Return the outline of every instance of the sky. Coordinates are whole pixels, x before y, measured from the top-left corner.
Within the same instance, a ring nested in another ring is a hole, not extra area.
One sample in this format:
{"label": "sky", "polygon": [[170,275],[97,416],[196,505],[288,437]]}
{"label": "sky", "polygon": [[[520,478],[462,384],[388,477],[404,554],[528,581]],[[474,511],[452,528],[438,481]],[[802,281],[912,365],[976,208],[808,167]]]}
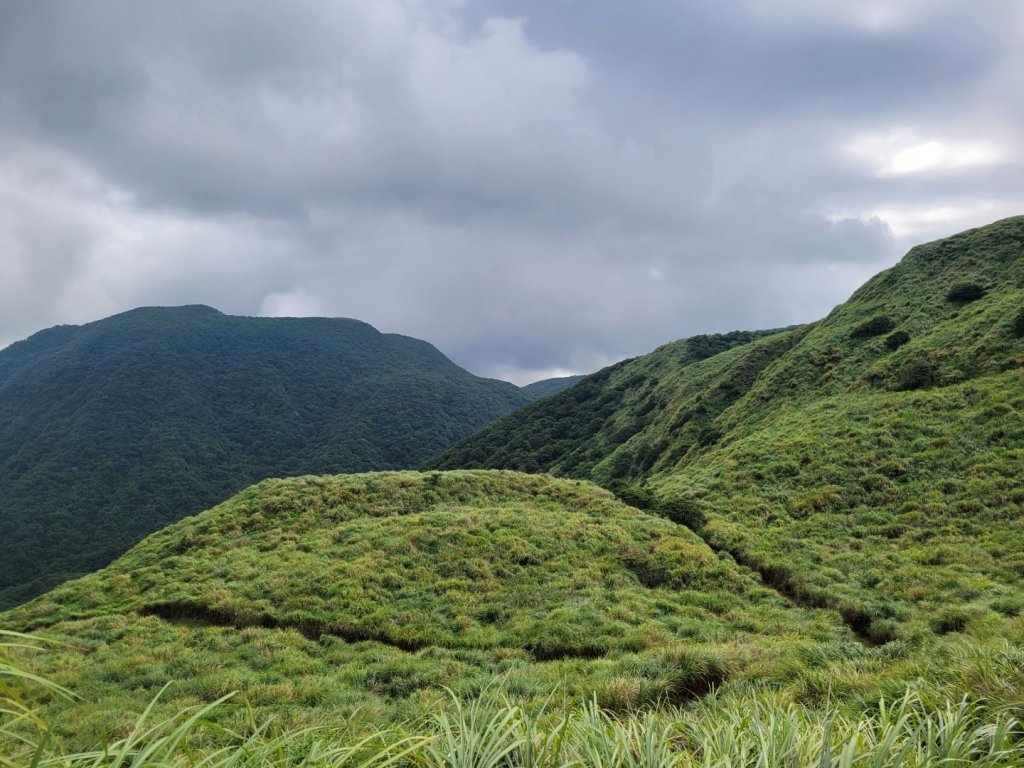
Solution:
{"label": "sky", "polygon": [[664,0],[288,0],[153,0],[0,0],[0,347],[54,324],[87,322],[141,305],[206,304],[237,315],[355,317],[383,330],[426,339],[471,372],[523,383],[548,376],[591,371],[680,337],[709,332],[776,327],[818,319],[915,244],[1024,212],[1024,4],[1017,0],[726,0],[702,3]]}

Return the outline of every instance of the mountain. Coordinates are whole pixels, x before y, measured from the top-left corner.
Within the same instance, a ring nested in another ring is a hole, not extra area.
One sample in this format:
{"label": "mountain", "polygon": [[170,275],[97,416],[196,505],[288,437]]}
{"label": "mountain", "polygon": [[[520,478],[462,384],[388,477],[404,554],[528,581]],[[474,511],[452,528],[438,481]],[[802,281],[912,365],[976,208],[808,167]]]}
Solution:
{"label": "mountain", "polygon": [[572,376],[543,379],[521,387],[522,391],[526,394],[533,400],[537,400],[562,391],[575,385],[584,379],[586,375],[574,375]]}
{"label": "mountain", "polygon": [[12,605],[70,577],[102,567],[149,532],[205,508],[263,477],[411,467],[458,439],[531,400],[512,384],[473,377],[424,341],[379,332],[365,323],[344,319],[277,319],[228,316],[206,306],[138,309],[86,325],[53,327],[0,351],[0,539],[7,545],[0,561],[0,607]]}
{"label": "mountain", "polygon": [[[55,702],[53,721],[75,742],[95,743],[126,726],[169,679],[180,681],[160,702],[169,711],[239,689],[257,709],[272,711],[290,723],[313,723],[358,710],[373,721],[434,709],[444,701],[443,685],[469,697],[500,674],[514,696],[537,704],[558,695],[597,697],[600,704],[621,711],[659,702],[682,703],[730,677],[793,664],[797,655],[820,645],[838,649],[859,644],[833,615],[796,608],[680,525],[627,506],[593,484],[506,472],[403,473],[264,480],[214,508],[154,533],[102,571],[61,585],[40,598],[0,615],[0,628],[35,631],[62,642],[40,659],[41,670],[84,697],[78,705]],[[230,725],[245,725],[246,708],[225,712]]]}
{"label": "mountain", "polygon": [[800,604],[835,609],[864,638],[877,643],[953,632],[1021,634],[1019,617],[1024,609],[1024,494],[1019,479],[1024,473],[1024,218],[1017,217],[914,248],[898,265],[876,276],[822,321],[731,347],[711,357],[693,356],[688,339],[597,373],[573,389],[535,403],[445,451],[427,464],[433,468],[498,467],[592,479],[615,490],[626,500],[661,512],[695,529],[710,546],[757,570],[766,581]]}

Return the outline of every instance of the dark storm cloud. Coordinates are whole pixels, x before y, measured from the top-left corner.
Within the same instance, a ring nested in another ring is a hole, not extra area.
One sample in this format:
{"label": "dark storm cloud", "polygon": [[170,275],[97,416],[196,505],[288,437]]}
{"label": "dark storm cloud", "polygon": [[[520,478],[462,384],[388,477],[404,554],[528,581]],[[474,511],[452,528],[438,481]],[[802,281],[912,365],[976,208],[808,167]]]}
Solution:
{"label": "dark storm cloud", "polygon": [[524,380],[556,371],[589,370],[685,334],[775,325],[816,319],[914,242],[1024,211],[1020,92],[1024,92],[1024,10],[1011,1],[896,0],[852,3],[740,0],[711,4],[546,0],[380,0],[361,2],[78,3],[0,2],[0,344],[56,322],[81,322],[143,303],[208,303],[235,314],[340,314],[429,340],[472,371]]}

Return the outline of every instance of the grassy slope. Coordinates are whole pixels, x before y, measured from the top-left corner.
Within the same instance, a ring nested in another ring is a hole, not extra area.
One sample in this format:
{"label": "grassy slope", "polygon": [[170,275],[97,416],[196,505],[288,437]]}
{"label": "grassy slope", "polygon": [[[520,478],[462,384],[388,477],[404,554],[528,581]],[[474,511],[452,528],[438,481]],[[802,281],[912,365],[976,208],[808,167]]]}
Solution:
{"label": "grassy slope", "polygon": [[570,695],[596,691],[602,704],[619,708],[684,699],[731,675],[788,674],[794,656],[816,645],[857,646],[833,613],[799,611],[681,526],[624,505],[607,492],[587,483],[505,472],[376,474],[264,481],[211,510],[153,534],[105,570],[77,580],[0,616],[0,625],[11,630],[35,629],[70,644],[47,658],[44,670],[94,702],[67,710],[60,721],[68,731],[95,738],[115,712],[135,712],[168,678],[180,681],[167,706],[197,703],[240,688],[257,707],[273,706],[299,721],[325,717],[330,708],[360,705],[390,716],[418,711],[439,696],[441,684],[471,695],[496,674],[507,673],[507,692],[528,701],[540,701],[561,687]]}
{"label": "grassy slope", "polygon": [[79,327],[51,328],[0,352],[0,537],[7,545],[0,563],[0,608],[18,602],[70,577],[103,566],[143,536],[187,514],[194,514],[264,476],[408,468],[462,436],[530,401],[513,385],[470,375],[422,340],[381,333],[361,322],[337,319],[281,319],[230,317],[206,307],[144,308]]}
{"label": "grassy slope", "polygon": [[[431,463],[438,466],[501,466],[590,478],[697,527],[710,543],[760,571],[766,579],[805,604],[838,607],[852,626],[880,641],[971,628],[984,635],[1024,610],[1024,493],[1018,484],[1024,456],[1024,373],[1024,219],[1016,218],[913,249],[900,264],[874,278],[821,322],[754,342],[702,361],[673,360],[673,344],[588,379],[596,391],[585,400],[573,400],[573,390],[516,413],[446,451]],[[980,285],[986,294],[973,302],[950,300],[949,291],[964,284]]]}
{"label": "grassy slope", "polygon": [[[759,568],[774,581],[812,604],[840,606],[851,622],[883,639],[929,631],[991,630],[1001,616],[1017,616],[1024,608],[1024,491],[1018,483],[1024,457],[1024,339],[1017,319],[1024,310],[1024,219],[1015,218],[914,249],[899,265],[875,278],[806,335],[793,351],[768,368],[746,397],[715,423],[722,440],[692,463],[661,474],[652,483],[661,494],[687,496],[707,514],[706,539]],[[947,299],[951,287],[972,282],[986,287],[986,296],[968,304]],[[867,339],[854,331],[877,317],[891,318],[894,329]],[[893,350],[887,334],[905,330],[910,340]]]}
{"label": "grassy slope", "polygon": [[570,389],[522,409],[493,424],[427,462],[428,469],[503,468],[592,478],[601,482],[623,477],[640,477],[649,471],[668,447],[660,438],[663,424],[677,422],[688,406],[701,408],[687,427],[687,434],[699,436],[718,410],[737,395],[729,392],[712,404],[700,395],[714,386],[725,361],[733,361],[750,342],[765,337],[756,347],[758,359],[749,365],[760,367],[791,346],[799,330],[779,332],[739,332],[690,338],[671,343],[642,358],[624,361],[597,372]]}

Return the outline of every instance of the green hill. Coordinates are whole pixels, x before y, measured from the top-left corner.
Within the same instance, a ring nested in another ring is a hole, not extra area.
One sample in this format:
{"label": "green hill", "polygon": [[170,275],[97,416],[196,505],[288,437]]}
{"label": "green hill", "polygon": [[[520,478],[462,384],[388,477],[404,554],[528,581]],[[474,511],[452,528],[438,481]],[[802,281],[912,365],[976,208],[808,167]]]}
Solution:
{"label": "green hill", "polygon": [[[425,463],[429,469],[481,468],[544,472],[576,477],[588,477],[607,484],[611,479],[644,476],[665,451],[680,444],[679,429],[683,427],[689,439],[703,439],[712,420],[770,360],[792,345],[804,330],[737,332],[684,339],[665,345],[646,355],[620,362],[591,375],[570,389],[524,408],[488,426]],[[760,345],[750,346],[754,341],[764,339]],[[675,440],[669,440],[665,433],[673,433]],[[743,369],[734,374],[731,365]]]}
{"label": "green hill", "polygon": [[275,319],[226,316],[206,306],[139,309],[83,326],[62,326],[43,331],[0,352],[0,538],[6,545],[0,562],[0,607],[12,605],[68,578],[101,567],[145,535],[188,514],[198,512],[252,482],[270,476],[407,468],[531,399],[513,385],[470,375],[424,341],[378,332],[366,323],[341,319]]}
{"label": "green hill", "polygon": [[574,389],[532,405],[468,438],[429,462],[433,468],[496,467],[538,471],[591,479],[692,526],[718,551],[727,551],[802,604],[838,608],[852,627],[877,641],[954,631],[994,632],[1005,616],[1017,617],[1024,607],[1024,407],[1024,218],[1014,218],[913,249],[897,266],[878,275],[822,321],[757,340],[705,359],[689,355],[689,339],[597,373]]}
{"label": "green hill", "polygon": [[618,709],[686,700],[734,675],[789,673],[783,660],[818,643],[858,646],[833,613],[797,609],[680,525],[629,507],[592,484],[505,472],[385,473],[263,481],[209,511],[151,535],[110,566],[0,615],[0,628],[37,631],[66,644],[48,653],[41,670],[85,697],[87,704],[58,708],[67,734],[90,742],[124,725],[169,678],[180,682],[164,703],[172,709],[241,690],[257,708],[268,707],[296,722],[314,722],[357,706],[386,718],[425,710],[443,700],[442,684],[469,696],[501,674],[509,692],[526,701],[541,702],[558,690],[570,696],[597,694],[601,704]]}

